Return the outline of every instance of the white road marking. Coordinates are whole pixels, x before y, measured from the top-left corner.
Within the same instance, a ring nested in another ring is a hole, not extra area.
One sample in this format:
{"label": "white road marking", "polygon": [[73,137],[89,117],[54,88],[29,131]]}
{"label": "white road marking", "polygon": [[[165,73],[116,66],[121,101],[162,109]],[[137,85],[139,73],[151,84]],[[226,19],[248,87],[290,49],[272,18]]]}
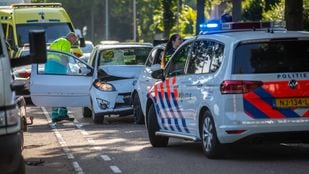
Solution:
{"label": "white road marking", "polygon": [[111,161],[111,158],[107,155],[101,155],[101,158],[105,161]]}
{"label": "white road marking", "polygon": [[73,161],[75,162],[72,162],[74,169],[78,174],[83,174],[83,170],[82,169],[78,163],[79,162]]}
{"label": "white road marking", "polygon": [[[62,148],[64,152],[69,160],[73,160],[74,159],[74,155],[71,152],[71,151],[67,145],[67,144],[58,130],[56,126],[56,123],[52,123],[52,122],[47,111],[45,107],[41,107],[42,110],[50,126],[56,137],[58,142]],[[77,174],[84,174],[84,173],[82,169],[78,163],[79,162],[74,161],[72,164],[74,169]]]}
{"label": "white road marking", "polygon": [[110,166],[111,170],[115,173],[122,173],[122,171],[116,166]]}

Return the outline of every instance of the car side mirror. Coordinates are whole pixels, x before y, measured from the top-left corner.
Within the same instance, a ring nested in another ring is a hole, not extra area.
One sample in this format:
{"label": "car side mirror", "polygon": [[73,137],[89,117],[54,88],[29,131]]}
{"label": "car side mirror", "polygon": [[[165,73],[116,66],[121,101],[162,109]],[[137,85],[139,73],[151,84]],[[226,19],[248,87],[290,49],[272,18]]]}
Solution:
{"label": "car side mirror", "polygon": [[32,64],[38,64],[45,63],[47,60],[46,44],[45,37],[45,31],[43,30],[33,30],[29,32],[30,53],[29,55],[19,57],[19,58],[14,59],[10,59],[11,61],[11,66],[14,67]]}
{"label": "car side mirror", "polygon": [[164,71],[163,69],[158,69],[160,70],[156,70],[151,73],[152,78],[157,79],[161,79],[163,82],[165,80]]}

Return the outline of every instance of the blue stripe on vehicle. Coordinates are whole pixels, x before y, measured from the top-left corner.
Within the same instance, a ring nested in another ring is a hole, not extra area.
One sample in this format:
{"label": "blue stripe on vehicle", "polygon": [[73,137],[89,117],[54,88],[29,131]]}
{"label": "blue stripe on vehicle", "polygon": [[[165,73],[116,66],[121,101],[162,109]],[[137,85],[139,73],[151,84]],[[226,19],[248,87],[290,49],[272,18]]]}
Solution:
{"label": "blue stripe on vehicle", "polygon": [[[274,106],[275,98],[276,97],[274,97],[268,92],[264,89],[263,88],[259,88],[255,90],[256,95],[257,95],[264,101],[269,105],[272,107]],[[284,108],[277,108],[276,110],[280,112],[282,114],[288,118],[293,118],[300,117],[300,115],[299,115],[291,109],[287,108],[286,109]]]}
{"label": "blue stripe on vehicle", "polygon": [[171,120],[168,116],[168,113],[167,113],[165,105],[161,95],[161,92],[158,93],[159,99],[159,101],[162,107],[164,113],[167,118],[167,120],[168,124],[172,131],[174,131],[174,129],[171,125],[173,124],[171,124]]}
{"label": "blue stripe on vehicle", "polygon": [[[155,104],[157,114],[158,114],[161,121],[161,123],[164,129],[167,130],[169,129],[165,126],[165,122],[164,118],[162,118],[160,110],[160,108],[157,102]],[[153,96],[155,102],[156,101],[157,101],[155,96],[154,98]],[[161,128],[162,130],[162,127]]]}
{"label": "blue stripe on vehicle", "polygon": [[173,102],[176,108],[177,112],[179,115],[181,119],[182,123],[182,124],[184,128],[187,133],[191,133],[190,132],[187,127],[186,122],[179,108],[178,104],[176,100],[175,95],[174,93],[171,93]]}
{"label": "blue stripe on vehicle", "polygon": [[244,106],[245,112],[250,113],[250,115],[257,119],[262,119],[269,118],[268,116],[257,108],[248,101],[246,99],[242,100],[244,101]]}
{"label": "blue stripe on vehicle", "polygon": [[167,104],[169,108],[169,110],[171,114],[172,115],[175,122],[176,127],[179,132],[183,132],[182,131],[178,123],[178,121],[177,117],[176,117],[171,105],[170,101],[169,100],[168,95],[165,91],[165,99]]}

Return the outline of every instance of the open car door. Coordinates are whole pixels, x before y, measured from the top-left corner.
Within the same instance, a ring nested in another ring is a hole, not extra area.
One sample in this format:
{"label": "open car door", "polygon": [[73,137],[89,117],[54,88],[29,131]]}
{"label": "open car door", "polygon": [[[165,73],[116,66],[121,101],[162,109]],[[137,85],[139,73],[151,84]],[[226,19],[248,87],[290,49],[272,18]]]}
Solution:
{"label": "open car door", "polygon": [[74,107],[91,106],[89,93],[93,78],[93,68],[73,55],[62,52],[49,50],[47,52],[47,62],[44,64],[33,64],[31,68],[30,88],[31,98],[33,103],[38,106],[44,106],[65,107],[70,106]]}

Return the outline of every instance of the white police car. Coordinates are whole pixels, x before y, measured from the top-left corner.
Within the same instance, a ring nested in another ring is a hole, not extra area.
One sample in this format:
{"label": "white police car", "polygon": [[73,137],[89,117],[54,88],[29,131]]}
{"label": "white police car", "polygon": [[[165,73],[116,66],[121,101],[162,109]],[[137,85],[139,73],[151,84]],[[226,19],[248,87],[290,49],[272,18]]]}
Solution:
{"label": "white police car", "polygon": [[152,49],[147,59],[143,69],[140,74],[134,87],[132,94],[133,114],[134,114],[135,122],[138,124],[143,124],[144,122],[145,105],[147,98],[147,92],[154,83],[155,83],[156,79],[153,79],[151,76],[152,71],[160,69],[161,59],[162,58],[165,47],[166,44],[159,44]]}
{"label": "white police car", "polygon": [[169,137],[175,137],[197,141],[201,139],[205,155],[209,158],[216,158],[221,156],[225,145],[231,143],[254,140],[281,142],[309,142],[309,32],[289,31],[279,28],[275,28],[275,23],[252,23],[240,23],[212,24],[206,25],[221,28],[223,31],[211,31],[199,35],[194,39],[184,42],[176,51],[166,66],[165,70],[153,71],[152,76],[158,80],[148,92],[148,98],[145,104],[147,126],[150,142],[155,147],[167,146]]}
{"label": "white police car", "polygon": [[31,98],[34,104],[38,106],[43,106],[66,107],[70,106],[77,107],[83,107],[83,117],[91,117],[95,123],[103,123],[105,115],[117,114],[120,115],[127,115],[132,113],[131,93],[135,82],[142,69],[148,55],[152,48],[152,44],[134,43],[118,43],[114,45],[97,45],[89,58],[89,65],[73,55],[61,52],[49,50],[47,54],[49,63],[56,58],[66,65],[67,70],[64,72],[55,71],[46,73],[45,68],[45,64],[36,65],[32,65],[31,80],[30,86]]}

